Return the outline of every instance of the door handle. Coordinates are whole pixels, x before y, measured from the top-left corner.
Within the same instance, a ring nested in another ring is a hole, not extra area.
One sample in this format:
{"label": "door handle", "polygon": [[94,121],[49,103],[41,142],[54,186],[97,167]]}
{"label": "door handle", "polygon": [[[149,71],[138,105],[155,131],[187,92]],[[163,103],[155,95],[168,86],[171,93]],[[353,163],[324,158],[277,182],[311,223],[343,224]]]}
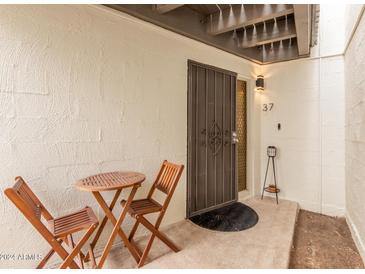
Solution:
{"label": "door handle", "polygon": [[234,131],[232,131],[232,144],[236,144],[240,141],[239,140],[237,136],[237,133]]}

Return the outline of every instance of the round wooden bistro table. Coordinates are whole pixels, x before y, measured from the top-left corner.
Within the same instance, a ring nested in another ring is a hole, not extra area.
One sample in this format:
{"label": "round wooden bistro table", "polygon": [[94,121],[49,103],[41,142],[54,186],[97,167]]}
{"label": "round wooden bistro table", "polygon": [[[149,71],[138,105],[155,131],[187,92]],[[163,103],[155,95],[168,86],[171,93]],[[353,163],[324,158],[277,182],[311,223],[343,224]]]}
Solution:
{"label": "round wooden bistro table", "polygon": [[[117,171],[115,172],[103,173],[87,177],[76,182],[75,187],[82,191],[87,191],[92,193],[98,203],[104,211],[105,215],[99,227],[91,244],[91,248],[94,248],[108,220],[112,223],[114,227],[105,247],[101,257],[96,267],[101,269],[110,251],[116,236],[119,235],[127,248],[138,264],[139,259],[139,255],[133,244],[129,241],[127,236],[121,228],[121,225],[124,219],[137,190],[145,179],[145,175],[137,172],[127,172]],[[118,219],[113,215],[112,211],[123,189],[127,188],[132,188],[130,193],[121,213],[120,214]],[[113,199],[109,207],[100,193],[103,191],[116,191]]]}

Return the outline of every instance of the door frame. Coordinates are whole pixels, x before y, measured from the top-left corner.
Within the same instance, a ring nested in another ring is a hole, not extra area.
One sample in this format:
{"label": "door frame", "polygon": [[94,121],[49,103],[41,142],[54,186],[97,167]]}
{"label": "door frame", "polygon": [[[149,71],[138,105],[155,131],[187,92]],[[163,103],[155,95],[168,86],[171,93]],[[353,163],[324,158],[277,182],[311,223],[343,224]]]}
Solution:
{"label": "door frame", "polygon": [[256,186],[259,179],[260,166],[259,157],[260,153],[255,154],[255,150],[255,146],[257,146],[256,151],[258,151],[260,142],[258,138],[259,136],[258,129],[256,121],[259,117],[259,113],[257,107],[255,103],[255,89],[254,80],[252,77],[237,73],[237,80],[246,81],[246,90],[247,94],[246,101],[247,113],[246,111],[247,119],[247,129],[246,136],[247,140],[246,159],[247,166],[246,167],[246,184],[247,190],[241,192],[245,192],[244,195],[240,195],[240,191],[238,194],[239,195],[238,200],[246,199],[255,196],[258,188]]}
{"label": "door frame", "polygon": [[[191,186],[191,167],[192,161],[190,160],[191,156],[190,145],[192,137],[190,131],[191,130],[189,126],[192,120],[191,110],[192,106],[192,97],[189,90],[190,83],[189,72],[189,68],[191,63],[206,68],[210,68],[217,71],[232,75],[232,73],[236,75],[236,80],[238,80],[238,73],[224,69],[207,64],[202,63],[189,59],[187,61],[187,174],[186,200],[186,218],[193,216],[193,215],[190,216],[190,194],[189,194]],[[237,148],[235,151],[235,170],[234,174],[235,180],[235,187],[236,191],[234,200],[210,207],[209,208],[210,210],[234,203],[239,199],[238,195],[237,164]],[[199,215],[200,211],[194,211],[194,215]],[[205,213],[206,209],[200,210]]]}

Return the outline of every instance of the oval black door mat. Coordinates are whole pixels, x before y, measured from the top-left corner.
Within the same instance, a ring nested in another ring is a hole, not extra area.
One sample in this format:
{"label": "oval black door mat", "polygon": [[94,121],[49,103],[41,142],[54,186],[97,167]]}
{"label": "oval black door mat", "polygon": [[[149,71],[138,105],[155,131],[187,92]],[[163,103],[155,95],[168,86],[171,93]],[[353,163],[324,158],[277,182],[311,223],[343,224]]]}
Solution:
{"label": "oval black door mat", "polygon": [[217,231],[231,232],[244,230],[253,227],[257,223],[259,219],[257,213],[253,209],[246,205],[239,202],[234,203],[221,208],[215,209],[211,211],[194,216],[190,218],[191,221],[200,226],[205,228]]}

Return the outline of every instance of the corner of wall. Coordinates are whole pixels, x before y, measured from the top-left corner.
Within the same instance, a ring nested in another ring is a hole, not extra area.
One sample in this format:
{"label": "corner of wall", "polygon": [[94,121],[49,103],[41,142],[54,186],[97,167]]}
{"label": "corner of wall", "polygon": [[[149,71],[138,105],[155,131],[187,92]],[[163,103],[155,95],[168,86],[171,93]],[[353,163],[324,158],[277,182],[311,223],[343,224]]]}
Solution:
{"label": "corner of wall", "polygon": [[346,212],[346,221],[350,229],[351,234],[356,246],[357,247],[363,262],[364,262],[365,265],[365,244],[361,238],[357,229],[350,216],[348,212]]}

